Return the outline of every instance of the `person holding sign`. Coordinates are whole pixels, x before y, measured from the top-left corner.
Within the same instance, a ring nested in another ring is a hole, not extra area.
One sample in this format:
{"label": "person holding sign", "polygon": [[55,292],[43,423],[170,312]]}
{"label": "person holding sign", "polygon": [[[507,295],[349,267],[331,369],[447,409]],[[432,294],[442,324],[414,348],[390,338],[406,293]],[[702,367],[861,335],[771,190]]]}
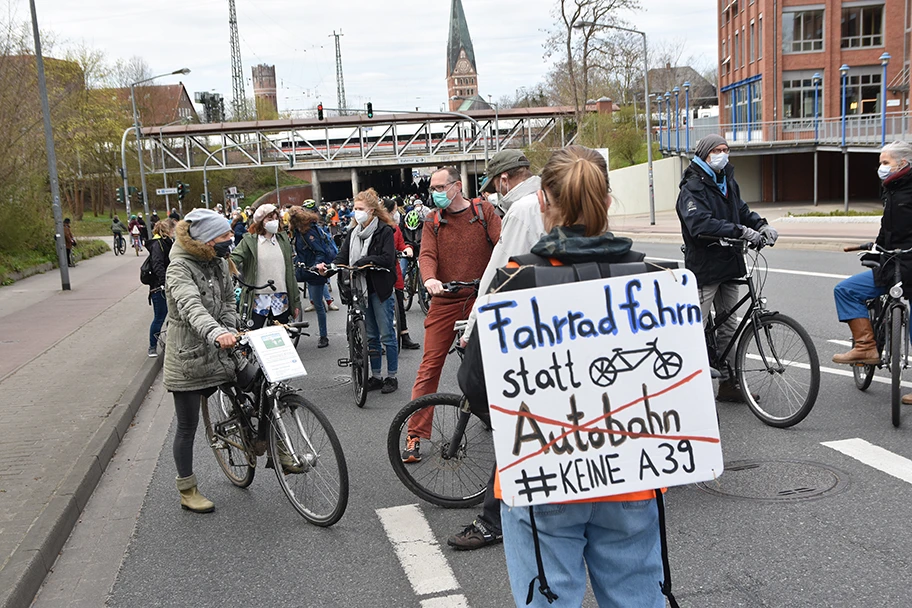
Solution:
{"label": "person holding sign", "polygon": [[[666,606],[660,586],[663,580],[659,515],[655,490],[640,491],[529,507],[501,502],[501,516],[506,558],[512,591],[517,606],[551,606],[581,606],[586,589],[587,572],[599,606],[658,608]],[[534,256],[523,256],[506,267],[522,270],[538,264],[524,258],[533,257],[546,266],[597,266],[644,259],[631,250],[632,241],[608,233],[608,209],[610,201],[607,166],[603,156],[590,149],[573,145],[554,153],[542,172],[538,199],[547,234],[532,247]],[[555,386],[577,387],[586,369],[572,366],[572,349],[557,355],[558,349],[546,344],[545,320],[552,318],[543,314],[539,323],[547,358],[555,357],[553,366],[543,370],[551,379],[545,379],[541,372],[523,376],[538,387],[522,382],[529,397]],[[530,328],[503,323],[501,308],[492,316],[489,308],[479,320],[476,330],[482,340],[506,327],[518,335]],[[513,291],[523,283],[523,279],[500,281],[496,293]],[[463,367],[471,367],[482,351],[470,344]],[[484,403],[500,404],[505,393],[489,391]],[[606,321],[591,325],[609,335],[615,330]],[[511,466],[498,457],[498,470],[503,471]],[[494,491],[502,499],[500,473]],[[502,307],[506,303],[489,300],[489,307]],[[489,370],[487,363],[484,375],[490,388]],[[580,422],[574,411],[567,419]],[[516,336],[508,342],[522,344]],[[617,383],[623,383],[625,376],[618,376]]]}
{"label": "person holding sign", "polygon": [[[747,239],[755,248],[775,244],[779,234],[766,220],[750,209],[740,196],[740,189],[734,177],[734,167],[728,162],[729,147],[725,139],[712,133],[696,143],[694,158],[682,176],[676,209],[681,225],[685,248],[685,266],[697,276],[704,323],[708,321],[710,310],[714,305],[718,315],[733,309],[740,296],[738,285],[730,282],[743,275],[740,253],[731,247],[721,247],[715,242],[700,239],[705,236]],[[732,348],[726,365],[720,365],[721,379],[716,400],[728,402],[745,402],[741,386],[728,372],[734,368],[735,349]],[[733,315],[719,328],[717,344],[722,348],[729,343],[737,328],[737,318]]]}
{"label": "person holding sign", "polygon": [[177,422],[173,452],[178,475],[176,482],[181,498],[181,507],[197,513],[206,513],[214,510],[214,504],[199,493],[193,467],[193,446],[198,424],[201,403],[215,392],[219,385],[235,380],[235,364],[227,349],[235,345],[238,323],[233,285],[230,275],[237,270],[228,258],[233,236],[228,220],[214,211],[207,209],[193,209],[175,228],[176,240],[170,250],[164,285],[168,314],[168,326],[163,373],[163,385],[173,395]]}

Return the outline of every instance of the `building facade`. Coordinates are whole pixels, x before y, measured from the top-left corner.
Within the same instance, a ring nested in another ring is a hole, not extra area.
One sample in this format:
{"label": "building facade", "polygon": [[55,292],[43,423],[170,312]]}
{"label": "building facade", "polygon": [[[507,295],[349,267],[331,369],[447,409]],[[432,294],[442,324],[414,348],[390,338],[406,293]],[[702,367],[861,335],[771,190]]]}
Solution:
{"label": "building facade", "polygon": [[252,78],[254,95],[258,116],[264,110],[273,114],[277,115],[277,92],[275,70],[275,66],[261,64],[252,67]]}
{"label": "building facade", "polygon": [[461,0],[453,0],[451,5],[450,22],[447,51],[447,88],[448,106],[450,111],[460,111],[484,109],[490,109],[489,105],[478,95],[478,74],[473,46]]}
{"label": "building facade", "polygon": [[[868,121],[879,125],[882,103],[889,115],[908,111],[910,1],[904,0],[718,0],[719,46],[720,122],[731,125],[735,138],[757,134],[762,123],[780,123],[783,130],[813,131],[815,119],[842,118],[843,87],[845,91],[845,115],[856,125]],[[884,81],[887,85],[886,99],[882,99]],[[848,66],[843,84],[842,66]]]}

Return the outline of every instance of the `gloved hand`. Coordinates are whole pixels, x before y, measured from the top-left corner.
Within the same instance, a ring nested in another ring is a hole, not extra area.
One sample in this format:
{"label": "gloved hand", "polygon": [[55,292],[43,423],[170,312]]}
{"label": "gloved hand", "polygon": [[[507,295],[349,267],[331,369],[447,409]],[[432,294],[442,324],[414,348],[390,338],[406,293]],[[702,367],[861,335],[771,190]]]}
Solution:
{"label": "gloved hand", "polygon": [[777,231],[768,224],[765,224],[759,231],[764,238],[766,246],[773,246],[777,240],[779,235]]}
{"label": "gloved hand", "polygon": [[759,232],[751,228],[746,226],[742,226],[742,231],[741,238],[747,240],[754,247],[759,249],[763,244],[763,235]]}
{"label": "gloved hand", "polygon": [[408,246],[402,251],[403,255],[407,258],[412,258],[414,254],[412,247]]}

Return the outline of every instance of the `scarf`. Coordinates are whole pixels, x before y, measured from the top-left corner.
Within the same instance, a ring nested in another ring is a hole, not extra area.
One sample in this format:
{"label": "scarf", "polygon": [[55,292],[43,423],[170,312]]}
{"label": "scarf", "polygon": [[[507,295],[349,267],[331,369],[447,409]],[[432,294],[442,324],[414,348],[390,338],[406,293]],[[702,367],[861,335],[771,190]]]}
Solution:
{"label": "scarf", "polygon": [[[372,241],[372,237],[379,227],[379,219],[375,216],[368,225],[364,227],[357,223],[352,230],[349,245],[349,265],[353,265],[366,255]],[[367,289],[366,277],[364,273],[352,273],[353,287],[357,287],[362,293],[366,293]]]}
{"label": "scarf", "polygon": [[[694,157],[693,162],[703,169],[713,180],[724,196],[727,196],[727,179],[723,171],[721,174],[716,173],[707,163],[698,157]],[[721,182],[719,179],[721,175]]]}

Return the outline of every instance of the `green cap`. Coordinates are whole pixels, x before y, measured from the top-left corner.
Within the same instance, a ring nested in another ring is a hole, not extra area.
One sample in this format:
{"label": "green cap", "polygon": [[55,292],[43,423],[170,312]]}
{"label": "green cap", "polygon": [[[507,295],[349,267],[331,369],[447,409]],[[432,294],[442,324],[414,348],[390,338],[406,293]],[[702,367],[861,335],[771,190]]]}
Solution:
{"label": "green cap", "polygon": [[513,149],[502,150],[494,155],[490,160],[485,173],[485,178],[481,185],[481,192],[494,192],[493,186],[494,178],[507,171],[522,167],[530,167],[531,163],[525,156],[521,150]]}

